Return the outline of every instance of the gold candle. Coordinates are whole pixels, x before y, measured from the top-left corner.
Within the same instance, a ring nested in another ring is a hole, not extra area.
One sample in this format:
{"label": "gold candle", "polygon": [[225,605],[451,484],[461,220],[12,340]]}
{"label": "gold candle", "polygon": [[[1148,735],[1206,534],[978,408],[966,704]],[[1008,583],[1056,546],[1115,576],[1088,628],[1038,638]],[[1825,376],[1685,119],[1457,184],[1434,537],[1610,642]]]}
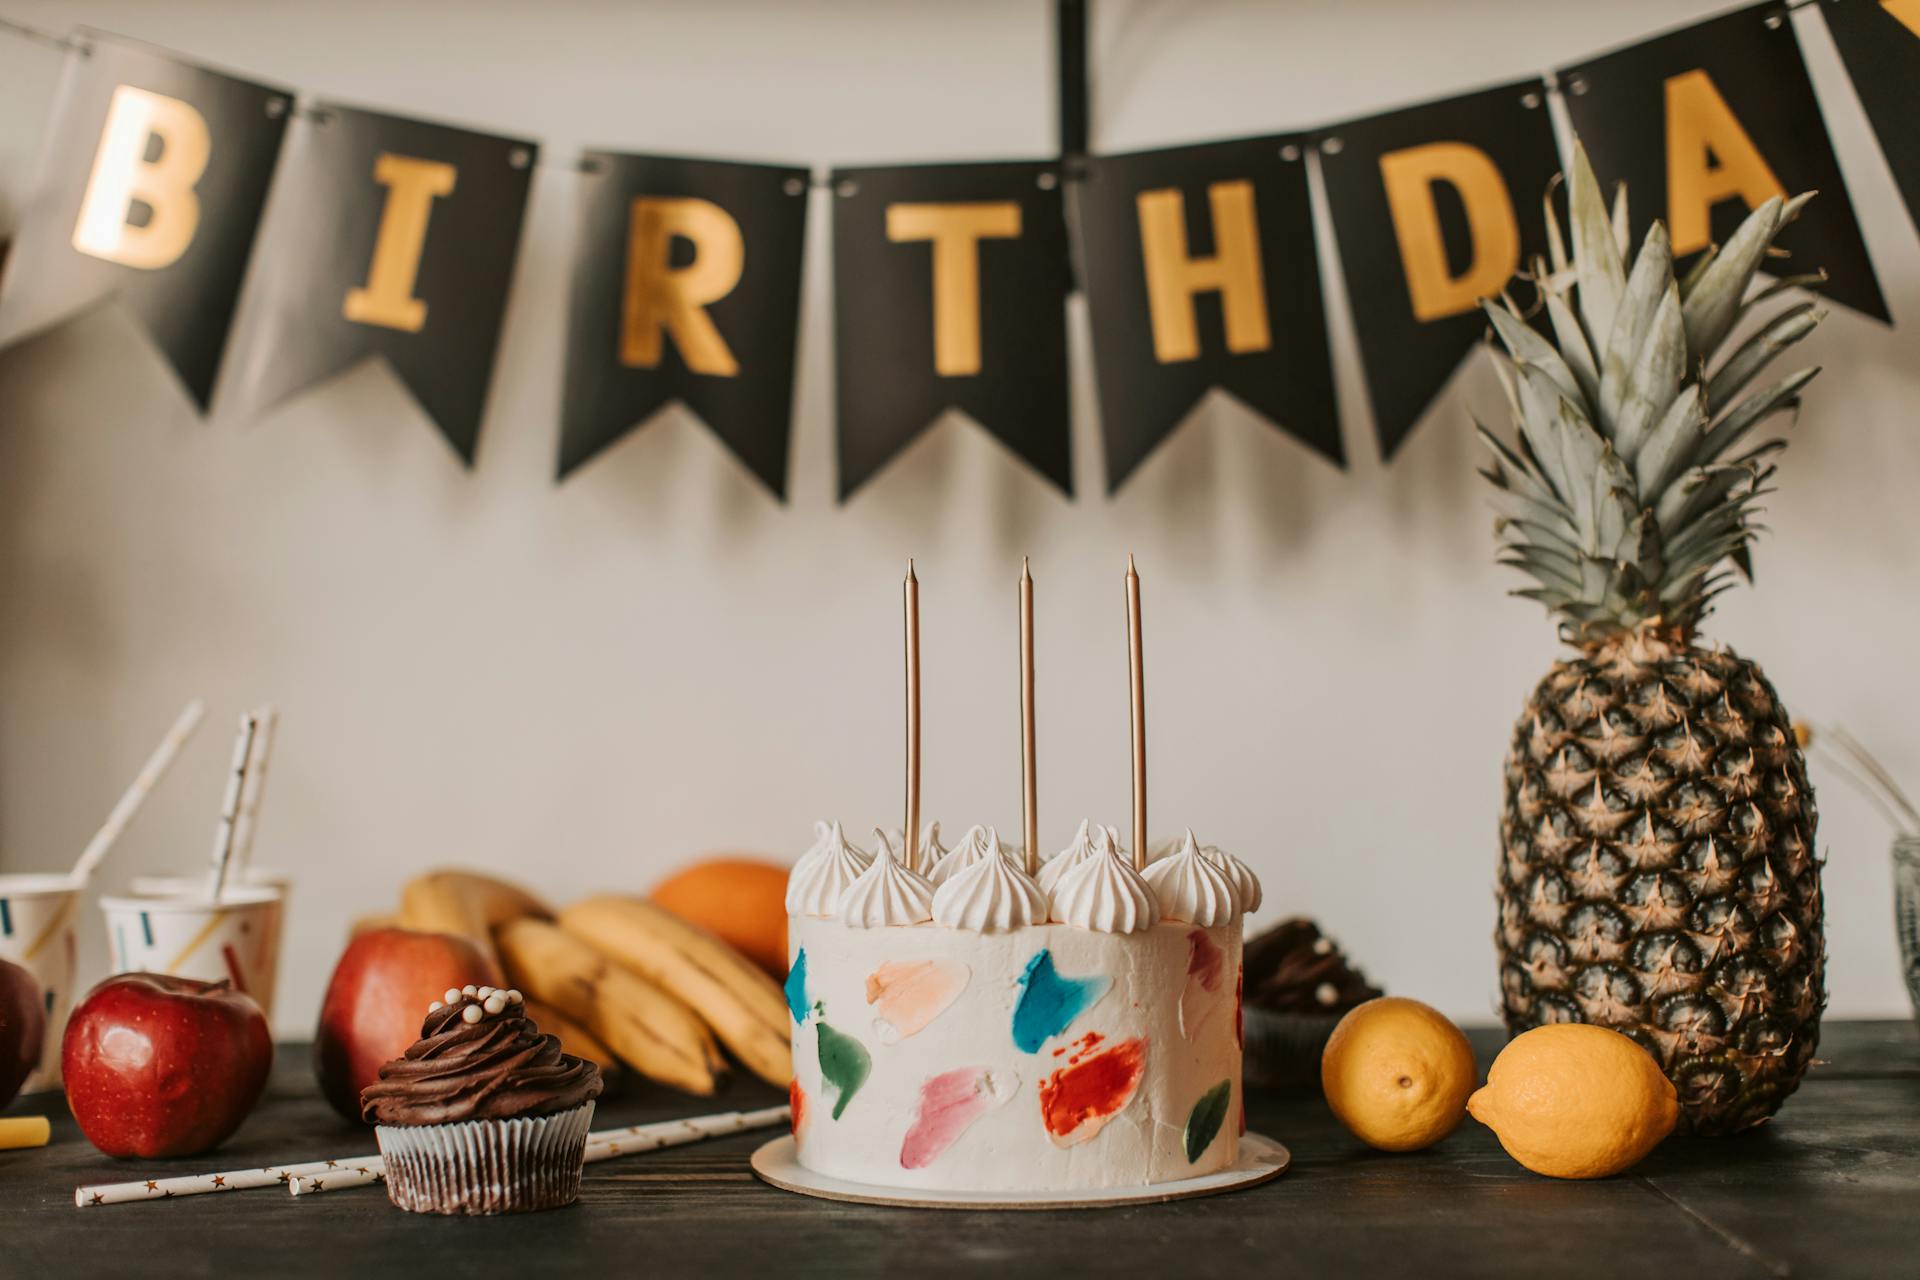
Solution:
{"label": "gold candle", "polygon": [[904,863],[909,868],[917,866],[917,846],[920,824],[920,689],[918,584],[911,557],[904,585],[906,741],[906,808],[904,838]]}
{"label": "gold candle", "polygon": [[1033,613],[1033,585],[1027,560],[1023,556],[1023,566],[1019,586],[1019,611],[1024,833],[1026,870],[1030,876],[1038,871],[1037,833],[1037,773],[1035,739],[1035,681]]}
{"label": "gold candle", "polygon": [[1142,634],[1139,578],[1130,553],[1125,581],[1130,678],[1133,809],[1133,857],[1136,870],[1144,870],[1147,858],[1146,761]]}

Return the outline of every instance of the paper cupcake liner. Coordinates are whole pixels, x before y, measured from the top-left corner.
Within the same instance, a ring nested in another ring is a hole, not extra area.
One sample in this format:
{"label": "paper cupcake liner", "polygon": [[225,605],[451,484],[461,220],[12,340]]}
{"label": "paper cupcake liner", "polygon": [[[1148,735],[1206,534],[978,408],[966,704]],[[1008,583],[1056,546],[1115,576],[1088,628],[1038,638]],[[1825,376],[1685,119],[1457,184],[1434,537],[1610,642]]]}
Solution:
{"label": "paper cupcake liner", "polygon": [[376,1126],[376,1137],[384,1162],[385,1182],[391,1203],[406,1211],[443,1214],[492,1215],[562,1207],[577,1200],[585,1145],[595,1105],[591,1101],[571,1110],[547,1116],[415,1126]]}

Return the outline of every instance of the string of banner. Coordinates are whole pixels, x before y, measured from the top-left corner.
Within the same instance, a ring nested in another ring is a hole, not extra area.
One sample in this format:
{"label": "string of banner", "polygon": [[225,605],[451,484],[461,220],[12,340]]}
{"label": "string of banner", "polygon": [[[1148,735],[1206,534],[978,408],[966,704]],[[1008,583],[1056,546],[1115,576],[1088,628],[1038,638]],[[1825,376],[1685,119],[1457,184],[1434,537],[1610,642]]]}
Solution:
{"label": "string of banner", "polygon": [[[1121,154],[1087,152],[1086,0],[1060,0],[1061,154],[1053,159],[835,169],[817,184],[810,168],[598,150],[582,155],[578,245],[573,257],[556,477],[564,479],[673,401],[687,405],[774,495],[785,498],[809,187],[831,189],[838,489],[843,502],[951,408],[961,411],[1064,492],[1072,494],[1066,301],[1077,285],[1087,296],[1108,488],[1117,491],[1209,391],[1224,390],[1335,465],[1344,464],[1308,183],[1316,167],[1330,208],[1379,448],[1390,459],[1485,330],[1477,307],[1546,253],[1546,194],[1562,165],[1546,99],[1557,91],[1602,180],[1629,186],[1635,235],[1664,218],[1678,257],[1705,250],[1765,198],[1809,189],[1822,193],[1778,242],[1835,303],[1890,321],[1785,3],[1759,4],[1522,80],[1316,129]],[[382,356],[466,464],[475,454],[539,144],[292,95],[97,30],[59,37],[0,19],[0,29],[62,49],[69,60],[51,116],[50,162],[20,227],[0,296],[0,335],[17,338],[113,295],[141,321],[197,406],[259,412],[374,355]],[[1920,0],[1797,0],[1822,11],[1917,228],[1920,220]],[[244,281],[251,321],[233,333]]]}

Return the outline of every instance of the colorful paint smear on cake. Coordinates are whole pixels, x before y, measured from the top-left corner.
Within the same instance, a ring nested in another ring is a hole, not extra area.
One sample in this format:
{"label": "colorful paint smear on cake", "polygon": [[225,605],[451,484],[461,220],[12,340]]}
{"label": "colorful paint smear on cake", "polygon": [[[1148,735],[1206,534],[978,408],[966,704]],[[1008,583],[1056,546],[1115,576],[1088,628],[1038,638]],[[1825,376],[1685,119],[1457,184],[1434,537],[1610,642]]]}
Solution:
{"label": "colorful paint smear on cake", "polygon": [[884,963],[866,978],[866,998],[877,1014],[874,1031],[883,1044],[892,1044],[917,1034],[954,1004],[970,981],[971,969],[964,963],[943,959]]}
{"label": "colorful paint smear on cake", "polygon": [[1220,1002],[1215,998],[1222,984],[1225,957],[1221,948],[1210,938],[1205,930],[1195,928],[1188,933],[1189,953],[1186,979],[1179,1005],[1179,1018],[1182,1037],[1190,1041],[1195,1039]]}
{"label": "colorful paint smear on cake", "polygon": [[1109,1048],[1072,1061],[1040,1082],[1040,1102],[1042,1118],[1051,1142],[1064,1148],[1091,1140],[1132,1100],[1143,1078],[1147,1043],[1144,1037],[1117,1042]]}
{"label": "colorful paint smear on cake", "polygon": [[1231,1081],[1222,1080],[1200,1097],[1189,1114],[1184,1133],[1184,1148],[1189,1164],[1195,1163],[1216,1138],[1226,1117],[1232,1096]]}
{"label": "colorful paint smear on cake", "polygon": [[850,1101],[865,1083],[871,1071],[872,1059],[867,1049],[856,1039],[820,1021],[817,1025],[818,1058],[823,1084],[835,1093],[835,1102],[830,1114],[833,1119],[839,1119]]}
{"label": "colorful paint smear on cake", "polygon": [[1064,977],[1057,972],[1050,950],[1043,949],[1029,961],[1019,981],[1022,991],[1013,1013],[1012,1034],[1015,1046],[1025,1053],[1037,1053],[1048,1039],[1067,1030],[1078,1017],[1096,1004],[1111,988],[1114,979],[1108,975],[1097,975],[1082,979]]}
{"label": "colorful paint smear on cake", "polygon": [[789,1090],[790,1123],[791,1131],[797,1148],[802,1139],[802,1131],[807,1118],[807,1098],[797,1078],[790,1081]]}
{"label": "colorful paint smear on cake", "polygon": [[1009,1101],[1018,1087],[1018,1078],[983,1067],[965,1067],[929,1077],[921,1087],[912,1124],[904,1138],[900,1153],[900,1165],[906,1169],[926,1168],[955,1143],[977,1119]]}
{"label": "colorful paint smear on cake", "polygon": [[808,971],[806,950],[802,947],[798,951],[783,987],[787,1006],[796,1025],[804,1023],[810,1010],[806,988]]}

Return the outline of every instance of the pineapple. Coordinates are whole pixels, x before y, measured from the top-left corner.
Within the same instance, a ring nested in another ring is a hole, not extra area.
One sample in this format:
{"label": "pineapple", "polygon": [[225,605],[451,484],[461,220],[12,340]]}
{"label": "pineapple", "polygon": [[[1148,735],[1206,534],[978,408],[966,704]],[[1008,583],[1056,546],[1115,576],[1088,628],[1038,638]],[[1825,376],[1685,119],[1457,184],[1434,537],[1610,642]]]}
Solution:
{"label": "pineapple", "polygon": [[1771,201],[1753,211],[1733,237],[1676,280],[1667,230],[1656,222],[1628,266],[1624,194],[1610,217],[1585,153],[1577,145],[1569,187],[1571,261],[1548,203],[1550,259],[1536,271],[1554,342],[1534,331],[1508,298],[1485,306],[1505,353],[1494,351],[1519,435],[1511,446],[1480,426],[1494,457],[1484,474],[1493,487],[1502,560],[1535,582],[1521,592],[1559,616],[1563,638],[1578,650],[1541,680],[1517,723],[1506,765],[1497,935],[1504,1016],[1512,1033],[1553,1021],[1583,1021],[1619,1029],[1654,1054],[1678,1089],[1684,1128],[1703,1135],[1734,1132],[1767,1120],[1795,1088],[1814,1055],[1824,997],[1824,945],[1814,797],[1788,717],[1772,686],[1754,662],[1696,639],[1697,624],[1736,575],[1750,578],[1754,516],[1784,441],[1751,442],[1756,426],[1787,409],[1817,370],[1804,370],[1742,395],[1770,361],[1824,318],[1811,302],[1783,306],[1729,354],[1715,360],[1736,323],[1809,276],[1748,290],[1775,237],[1810,197]]}

